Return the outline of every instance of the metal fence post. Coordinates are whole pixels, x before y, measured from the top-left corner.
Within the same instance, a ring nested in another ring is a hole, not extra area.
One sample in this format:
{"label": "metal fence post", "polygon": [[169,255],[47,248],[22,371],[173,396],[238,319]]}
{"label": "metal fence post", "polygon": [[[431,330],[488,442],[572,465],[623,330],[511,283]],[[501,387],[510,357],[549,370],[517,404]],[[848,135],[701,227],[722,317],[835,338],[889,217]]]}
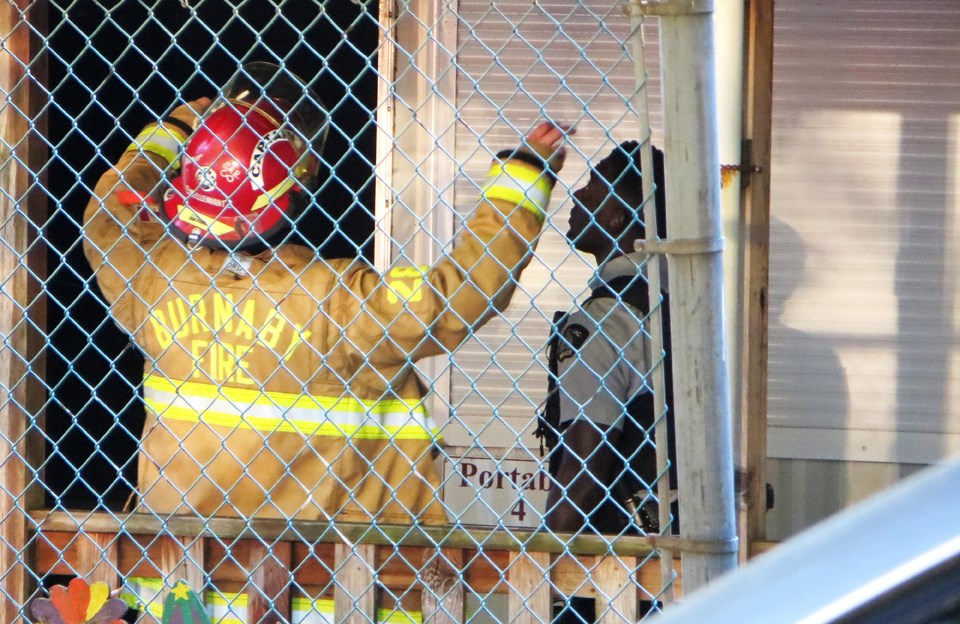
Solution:
{"label": "metal fence post", "polygon": [[639,0],[640,11],[660,16],[660,31],[666,187],[670,239],[683,241],[683,252],[671,254],[669,264],[669,284],[673,308],[673,352],[681,532],[689,539],[731,544],[731,548],[708,554],[684,553],[683,570],[686,591],[691,592],[737,565],[733,480],[732,436],[723,340],[723,268],[719,242],[722,235],[720,204],[721,187],[718,144],[712,0],[666,0],[659,2]]}

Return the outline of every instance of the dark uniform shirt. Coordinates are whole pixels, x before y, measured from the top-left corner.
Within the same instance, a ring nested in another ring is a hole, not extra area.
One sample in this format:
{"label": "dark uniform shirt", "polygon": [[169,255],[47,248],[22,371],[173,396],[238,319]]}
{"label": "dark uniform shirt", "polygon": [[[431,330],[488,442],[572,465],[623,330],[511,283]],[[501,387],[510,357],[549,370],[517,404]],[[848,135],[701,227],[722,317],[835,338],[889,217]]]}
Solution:
{"label": "dark uniform shirt", "polygon": [[[564,431],[575,422],[585,422],[621,432],[613,448],[613,462],[608,475],[603,475],[609,495],[597,510],[586,510],[592,529],[605,533],[617,533],[629,527],[655,533],[659,530],[656,500],[651,494],[658,477],[653,429],[656,419],[652,390],[652,368],[660,359],[660,353],[654,356],[647,322],[648,290],[645,275],[645,256],[633,254],[614,259],[600,267],[590,284],[594,294],[577,308],[569,312],[556,328],[561,334],[556,343],[556,380],[560,430]],[[668,302],[663,300],[665,333],[668,328]],[[670,403],[670,375],[667,369],[667,402]],[[557,450],[564,454],[568,452],[561,443]]]}
{"label": "dark uniform shirt", "polygon": [[[560,387],[560,425],[564,426],[578,419],[622,430],[626,405],[638,394],[652,391],[648,378],[650,369],[650,335],[644,328],[642,311],[613,297],[592,297],[567,315],[558,347],[558,383]],[[633,256],[621,256],[602,266],[589,284],[593,290],[618,278],[636,276],[640,268]]]}

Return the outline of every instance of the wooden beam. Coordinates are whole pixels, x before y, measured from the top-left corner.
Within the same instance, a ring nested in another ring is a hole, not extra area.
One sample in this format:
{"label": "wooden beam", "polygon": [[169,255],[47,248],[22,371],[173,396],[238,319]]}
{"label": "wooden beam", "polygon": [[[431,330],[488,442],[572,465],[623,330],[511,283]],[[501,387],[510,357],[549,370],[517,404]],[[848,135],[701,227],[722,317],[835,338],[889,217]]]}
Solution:
{"label": "wooden beam", "polygon": [[463,551],[459,549],[441,549],[438,553],[425,548],[424,553],[426,559],[422,568],[423,589],[421,611],[425,624],[458,624],[464,621],[465,613],[465,596],[464,585],[460,580],[464,557]]}
{"label": "wooden beam", "polygon": [[45,79],[45,70],[36,33],[45,31],[47,3],[14,0],[0,4],[0,37],[4,41],[0,53],[0,88],[5,102],[0,107],[0,186],[0,272],[4,279],[0,304],[0,443],[0,568],[3,572],[3,590],[0,594],[0,622],[21,622],[20,614],[34,588],[26,563],[31,559],[28,550],[28,518],[25,512],[42,505],[42,492],[35,482],[36,466],[41,466],[43,446],[33,425],[38,422],[46,394],[40,381],[44,369],[41,351],[42,338],[34,328],[45,326],[45,304],[41,294],[41,282],[46,272],[44,246],[36,244],[36,224],[44,223],[45,203],[40,189],[35,187],[33,173],[41,171],[45,152],[35,133],[44,129],[37,113],[41,108],[36,79]]}
{"label": "wooden beam", "polygon": [[31,513],[32,521],[45,532],[77,532],[82,531],[121,532],[131,535],[166,535],[215,537],[222,540],[243,539],[262,539],[320,544],[344,542],[382,546],[459,548],[476,551],[477,544],[483,544],[484,551],[539,552],[558,554],[589,555],[647,556],[662,548],[681,553],[713,554],[731,552],[732,543],[724,541],[694,540],[668,535],[644,537],[640,536],[564,535],[533,530],[436,527],[340,523],[335,526],[319,521],[297,521],[293,527],[287,520],[260,519],[247,521],[241,519],[182,516],[161,519],[151,514],[104,512],[84,513],[81,523],[73,513],[60,511],[38,510]]}
{"label": "wooden beam", "polygon": [[548,553],[540,552],[519,552],[511,554],[508,575],[508,621],[514,624],[540,624],[551,621],[551,585],[548,579],[550,564],[550,557]]}
{"label": "wooden beam", "polygon": [[291,618],[291,589],[293,577],[292,562],[292,544],[288,542],[277,542],[270,544],[257,540],[249,540],[248,569],[252,569],[251,581],[248,592],[248,607],[247,614],[248,624],[261,624],[269,622],[289,622]]}
{"label": "wooden beam", "polygon": [[749,162],[758,169],[750,176],[749,185],[741,195],[743,218],[741,237],[743,242],[745,269],[744,283],[743,356],[741,385],[743,389],[740,422],[740,465],[746,470],[741,476],[741,496],[738,501],[738,527],[741,561],[750,556],[750,544],[765,537],[766,509],[767,399],[769,248],[770,212],[770,161],[771,151],[774,0],[748,0],[745,17],[744,136],[749,142]]}
{"label": "wooden beam", "polygon": [[368,624],[376,621],[376,612],[375,545],[366,545],[339,543],[335,548],[334,582],[335,624]]}

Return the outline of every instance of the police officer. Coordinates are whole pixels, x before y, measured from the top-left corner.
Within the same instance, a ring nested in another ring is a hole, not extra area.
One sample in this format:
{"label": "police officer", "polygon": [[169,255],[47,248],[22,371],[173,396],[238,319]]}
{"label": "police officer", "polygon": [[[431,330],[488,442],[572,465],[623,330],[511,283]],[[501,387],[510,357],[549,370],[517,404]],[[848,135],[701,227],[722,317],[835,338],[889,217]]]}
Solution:
{"label": "police officer", "polygon": [[[393,523],[443,524],[447,518],[436,493],[440,480],[433,456],[440,434],[424,406],[425,387],[412,368],[419,358],[451,351],[511,299],[517,276],[531,258],[565,152],[561,143],[567,128],[546,122],[529,132],[521,147],[497,154],[477,205],[450,253],[430,267],[398,267],[382,275],[359,258],[319,260],[312,249],[286,243],[253,256],[245,251],[277,239],[313,199],[327,122],[320,100],[299,80],[272,64],[247,65],[214,103],[205,98],[176,108],[169,117],[144,129],[114,167],[100,178],[84,216],[84,251],[116,323],[132,336],[145,355],[143,393],[148,415],[138,455],[140,503],[153,512]],[[334,214],[344,207],[324,206]]]}
{"label": "police officer", "polygon": [[[646,256],[634,252],[634,242],[645,235],[641,211],[644,199],[644,180],[640,171],[640,145],[625,141],[594,167],[586,185],[574,192],[567,239],[578,251],[594,256],[598,267],[591,283],[591,296],[576,308],[557,316],[547,352],[552,382],[539,432],[552,449],[548,462],[553,481],[547,500],[546,526],[553,531],[569,533],[640,534],[659,532],[657,504],[653,492],[658,477],[653,432],[656,416],[653,402],[651,368],[661,355],[651,353],[647,320],[649,311]],[[573,599],[556,606],[563,622],[595,621],[593,599]],[[654,147],[654,177],[661,238],[665,236],[665,208],[662,179],[663,153]],[[669,309],[665,294],[661,309],[664,315],[665,343],[669,342]],[[670,405],[670,362],[666,362],[667,401]]]}

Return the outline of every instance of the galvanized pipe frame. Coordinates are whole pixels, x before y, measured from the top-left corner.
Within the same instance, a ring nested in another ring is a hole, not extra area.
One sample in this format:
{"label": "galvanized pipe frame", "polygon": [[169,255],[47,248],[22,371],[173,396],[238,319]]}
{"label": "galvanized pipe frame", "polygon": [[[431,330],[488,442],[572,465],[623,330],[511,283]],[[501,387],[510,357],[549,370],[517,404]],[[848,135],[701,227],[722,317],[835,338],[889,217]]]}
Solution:
{"label": "galvanized pipe frame", "polygon": [[[672,306],[674,390],[681,532],[688,539],[736,543],[734,502],[732,431],[723,338],[723,269],[721,255],[709,247],[700,252],[671,255],[669,278]],[[710,241],[721,238],[720,188],[712,0],[633,0],[631,11],[660,17],[665,169],[671,237],[679,240]],[[683,574],[687,591],[694,591],[737,565],[737,553],[689,554],[683,558]]]}
{"label": "galvanized pipe frame", "polygon": [[[652,132],[650,125],[647,87],[649,76],[647,71],[643,40],[643,15],[633,11],[631,15],[632,36],[631,40],[634,57],[634,75],[636,91],[632,100],[637,111],[637,123],[641,140],[640,155],[642,172],[646,172],[649,181],[654,179]],[[669,470],[668,409],[666,402],[666,357],[651,372],[655,421],[654,434],[656,440],[657,496],[659,501],[670,501],[672,487]],[[647,262],[649,325],[651,353],[659,355],[664,353],[661,272],[661,258],[654,253]],[[645,184],[643,210],[646,235],[656,237],[658,231],[657,196],[652,184]],[[661,573],[665,579],[673,574],[673,552],[667,547],[661,551]],[[658,508],[659,524],[662,530],[672,527],[672,505],[660,504]],[[664,600],[669,603],[674,597],[672,582],[664,587]]]}

